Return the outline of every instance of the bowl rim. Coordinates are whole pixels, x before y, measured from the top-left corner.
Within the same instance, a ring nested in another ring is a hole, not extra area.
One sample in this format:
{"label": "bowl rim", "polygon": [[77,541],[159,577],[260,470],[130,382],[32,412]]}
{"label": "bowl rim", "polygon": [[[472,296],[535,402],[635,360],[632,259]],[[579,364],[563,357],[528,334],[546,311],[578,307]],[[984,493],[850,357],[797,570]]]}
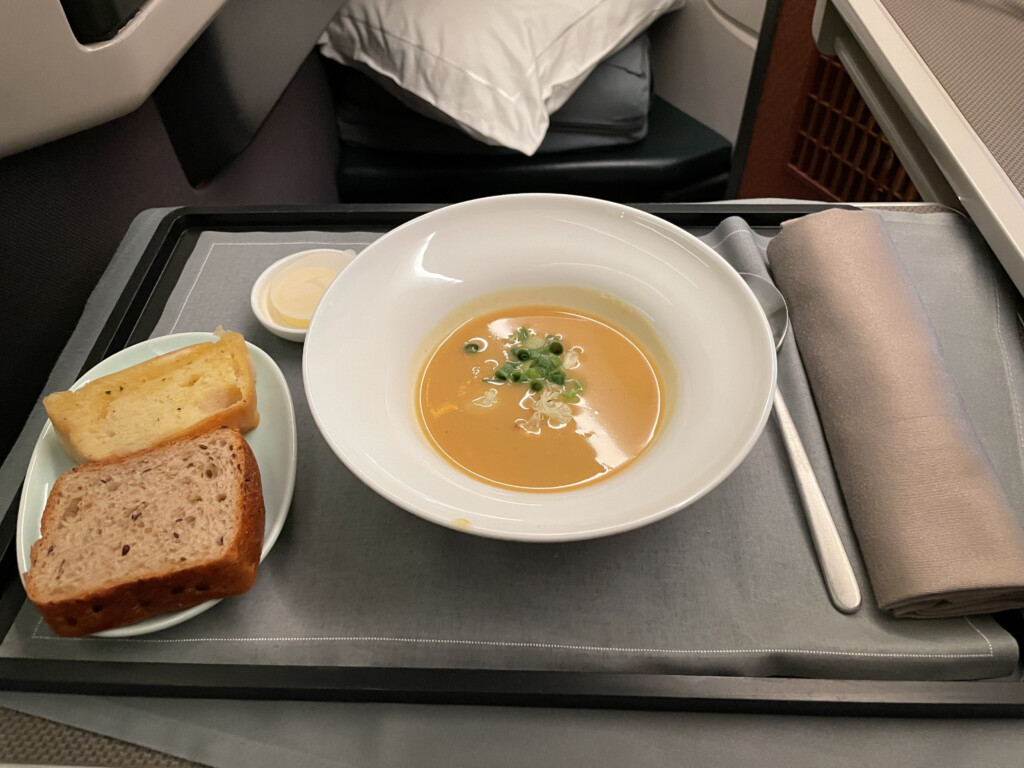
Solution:
{"label": "bowl rim", "polygon": [[[755,321],[762,331],[770,363],[770,382],[760,406],[756,424],[742,445],[718,471],[697,490],[648,514],[615,524],[589,530],[568,532],[491,530],[474,526],[470,529],[453,525],[451,517],[413,504],[428,500],[421,492],[413,501],[371,474],[360,461],[353,460],[327,429],[310,390],[310,346],[304,348],[302,363],[303,384],[308,406],[319,431],[337,458],[362,482],[376,493],[405,511],[448,529],[492,539],[539,543],[569,542],[608,536],[636,529],[668,517],[689,506],[719,486],[747,457],[762,434],[772,411],[774,394],[777,387],[778,361],[770,326],[753,293],[740,274],[724,257],[694,235],[650,212],[624,204],[586,196],[552,193],[517,193],[477,198],[441,207],[420,215],[389,231],[362,250],[353,261],[373,257],[379,243],[387,243],[391,235],[412,227],[423,227],[425,222],[451,215],[453,210],[469,211],[478,207],[500,205],[502,201],[573,201],[619,213],[626,213],[675,230],[703,255],[720,263],[729,279],[757,310]],[[499,489],[506,495],[522,497],[555,496],[573,491],[534,492]],[[321,314],[322,302],[310,322],[310,329],[314,328]],[[451,466],[452,473],[462,471]]]}

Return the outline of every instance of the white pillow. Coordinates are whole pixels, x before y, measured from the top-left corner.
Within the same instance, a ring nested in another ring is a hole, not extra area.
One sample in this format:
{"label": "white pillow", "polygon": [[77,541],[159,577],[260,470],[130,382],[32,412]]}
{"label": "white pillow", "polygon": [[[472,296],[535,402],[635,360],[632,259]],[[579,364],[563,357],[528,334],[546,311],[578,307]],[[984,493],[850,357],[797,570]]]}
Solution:
{"label": "white pillow", "polygon": [[549,114],[561,106],[599,62],[635,37],[663,13],[683,7],[685,0],[348,0],[330,23],[320,42],[322,54],[376,76],[381,83],[407,92],[445,115],[466,132],[486,143],[504,145],[532,156],[545,136]]}

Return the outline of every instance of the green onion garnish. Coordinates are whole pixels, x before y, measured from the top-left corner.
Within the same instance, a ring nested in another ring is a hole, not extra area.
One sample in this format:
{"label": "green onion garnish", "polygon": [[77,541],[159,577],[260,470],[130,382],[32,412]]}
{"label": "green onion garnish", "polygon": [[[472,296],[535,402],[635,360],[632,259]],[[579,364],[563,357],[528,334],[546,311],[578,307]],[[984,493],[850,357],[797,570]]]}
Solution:
{"label": "green onion garnish", "polygon": [[[563,401],[571,403],[579,402],[583,387],[577,379],[567,380],[561,356],[565,351],[565,346],[557,336],[551,335],[540,337],[524,326],[510,336],[507,341],[508,360],[496,368],[492,378],[483,381],[498,383],[509,381],[515,383],[526,383],[532,392],[539,392],[549,385],[564,388],[560,395]],[[483,345],[472,340],[464,346],[467,353],[479,352]]]}
{"label": "green onion garnish", "polygon": [[533,380],[544,378],[544,371],[537,367],[531,365],[523,369],[523,373],[528,379]]}

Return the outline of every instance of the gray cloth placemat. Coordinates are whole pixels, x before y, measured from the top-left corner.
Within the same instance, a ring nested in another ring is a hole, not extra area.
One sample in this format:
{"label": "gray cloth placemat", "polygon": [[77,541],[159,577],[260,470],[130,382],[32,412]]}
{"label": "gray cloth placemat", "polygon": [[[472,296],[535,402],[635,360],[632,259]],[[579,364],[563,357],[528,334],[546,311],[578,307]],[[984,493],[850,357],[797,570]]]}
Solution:
{"label": "gray cloth placemat", "polygon": [[[607,539],[558,545],[525,545],[476,538],[431,525],[387,503],[351,476],[322,441],[308,412],[301,384],[301,346],[270,336],[250,315],[248,291],[262,269],[285,254],[320,244],[346,247],[362,236],[342,233],[208,233],[202,235],[154,334],[211,329],[220,324],[239,331],[278,360],[291,386],[301,435],[298,480],[290,518],[254,589],[175,629],[136,639],[74,641],[53,638],[29,605],[21,613],[0,654],[44,658],[261,663],[557,669],[676,673],[944,679],[1002,677],[1014,671],[1018,646],[993,620],[897,621],[868,605],[852,618],[835,612],[826,597],[774,419],[742,466],[712,494],[681,513],[650,527]],[[992,334],[997,320],[1013,323],[1008,300],[992,303],[996,278],[1005,298],[1011,290],[966,222],[955,215],[884,214],[922,294],[944,316],[936,324],[940,338],[950,339],[951,368],[1010,494],[1022,486],[1017,404],[1024,398],[1021,349]],[[848,549],[857,553],[795,346],[787,343],[780,364],[782,385]],[[740,269],[764,273],[763,250],[766,239],[732,218],[705,238]],[[870,589],[859,558],[854,558],[860,584]]]}

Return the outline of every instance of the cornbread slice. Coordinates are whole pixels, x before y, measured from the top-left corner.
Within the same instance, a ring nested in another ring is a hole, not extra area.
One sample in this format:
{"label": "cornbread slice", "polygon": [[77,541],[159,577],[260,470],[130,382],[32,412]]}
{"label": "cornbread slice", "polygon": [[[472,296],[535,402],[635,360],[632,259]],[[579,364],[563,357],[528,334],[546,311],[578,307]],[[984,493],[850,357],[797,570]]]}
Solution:
{"label": "cornbread slice", "polygon": [[44,398],[44,406],[66,451],[77,462],[100,460],[130,454],[181,436],[200,433],[219,426],[227,426],[246,431],[258,426],[255,377],[248,349],[241,334],[221,331],[217,342],[205,342],[168,353],[95,380],[77,390],[53,393]]}
{"label": "cornbread slice", "polygon": [[188,436],[129,456],[77,466],[59,477],[44,508],[40,537],[31,548],[31,567],[25,578],[27,595],[57,635],[79,636],[129,624],[163,613],[183,609],[205,601],[243,593],[254,584],[262,548],[265,512],[259,469],[253,453],[239,431],[221,427],[197,436]]}

